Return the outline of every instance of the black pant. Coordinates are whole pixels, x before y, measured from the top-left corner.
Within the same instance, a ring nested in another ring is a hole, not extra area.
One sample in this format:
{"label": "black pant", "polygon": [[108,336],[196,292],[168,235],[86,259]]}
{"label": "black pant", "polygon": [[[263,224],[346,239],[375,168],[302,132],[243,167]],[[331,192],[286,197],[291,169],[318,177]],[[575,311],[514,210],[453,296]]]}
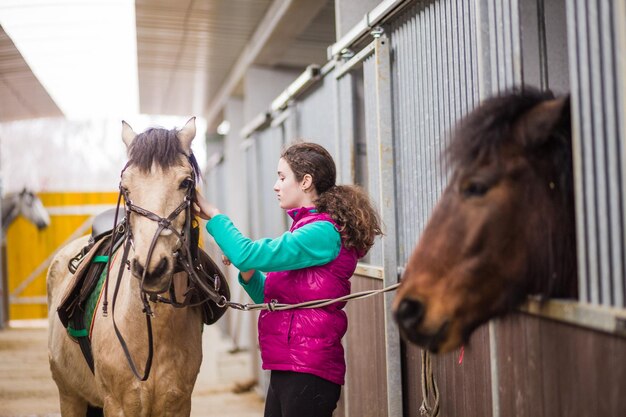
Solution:
{"label": "black pant", "polygon": [[341,395],[341,386],[332,382],[311,374],[287,371],[272,371],[266,400],[264,417],[331,417]]}

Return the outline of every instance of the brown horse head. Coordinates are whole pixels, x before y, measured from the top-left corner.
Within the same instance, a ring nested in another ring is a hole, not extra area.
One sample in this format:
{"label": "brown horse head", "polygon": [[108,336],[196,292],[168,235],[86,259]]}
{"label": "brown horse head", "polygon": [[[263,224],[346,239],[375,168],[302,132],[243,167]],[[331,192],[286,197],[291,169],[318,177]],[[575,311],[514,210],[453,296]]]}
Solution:
{"label": "brown horse head", "polygon": [[[191,151],[191,143],[195,135],[195,118],[191,118],[181,130],[169,130],[161,128],[151,128],[138,135],[124,121],[122,136],[128,150],[129,161],[123,172],[120,186],[124,193],[127,206],[131,203],[141,211],[147,211],[163,219],[170,217],[188,199],[190,190],[199,174],[199,169]],[[147,292],[158,293],[166,291],[170,285],[175,264],[175,254],[182,244],[181,237],[187,213],[183,210],[171,219],[171,228],[159,228],[160,223],[141,213],[131,212],[129,219],[134,251],[131,257],[131,270],[134,276],[142,280],[142,289]]]}
{"label": "brown horse head", "polygon": [[512,93],[486,101],[460,124],[448,150],[453,169],[450,183],[446,187],[415,249],[409,258],[394,305],[394,312],[402,335],[410,341],[434,352],[448,352],[467,342],[474,329],[496,316],[502,315],[519,305],[529,293],[550,296],[572,296],[576,294],[576,266],[574,208],[572,177],[570,112],[568,98],[555,99],[551,94],[527,89],[520,93]]}

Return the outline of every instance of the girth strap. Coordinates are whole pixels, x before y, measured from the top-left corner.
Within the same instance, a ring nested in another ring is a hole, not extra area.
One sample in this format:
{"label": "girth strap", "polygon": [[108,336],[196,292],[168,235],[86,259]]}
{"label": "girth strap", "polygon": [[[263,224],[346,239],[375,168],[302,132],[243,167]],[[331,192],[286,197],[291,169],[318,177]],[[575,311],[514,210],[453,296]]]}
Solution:
{"label": "girth strap", "polygon": [[[89,338],[89,331],[85,327],[83,314],[75,314],[72,320],[73,327],[75,332],[76,332],[76,329],[80,329],[80,333],[74,333],[74,335],[78,342],[81,350],[86,361],[92,373],[95,373],[94,368],[94,361],[92,352],[91,345]],[[68,331],[70,330],[68,327]]]}

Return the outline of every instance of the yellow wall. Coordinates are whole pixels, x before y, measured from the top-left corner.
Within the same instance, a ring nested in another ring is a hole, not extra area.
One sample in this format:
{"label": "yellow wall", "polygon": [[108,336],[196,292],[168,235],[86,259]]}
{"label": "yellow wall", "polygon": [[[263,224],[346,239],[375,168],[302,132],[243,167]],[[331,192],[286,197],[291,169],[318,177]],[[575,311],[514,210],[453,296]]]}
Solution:
{"label": "yellow wall", "polygon": [[[7,232],[6,258],[5,258],[8,281],[8,293],[12,294],[17,287],[39,266],[82,224],[91,216],[84,214],[78,215],[60,214],[51,214],[51,224],[47,229],[40,231],[33,225],[23,218],[18,218],[9,228]],[[117,201],[117,192],[106,192],[102,193],[44,193],[38,194],[45,207],[50,209],[71,206],[100,205],[114,205]],[[9,313],[9,320],[43,318],[47,317],[47,306],[43,304],[10,304]],[[19,296],[29,297],[46,296],[46,268]]]}

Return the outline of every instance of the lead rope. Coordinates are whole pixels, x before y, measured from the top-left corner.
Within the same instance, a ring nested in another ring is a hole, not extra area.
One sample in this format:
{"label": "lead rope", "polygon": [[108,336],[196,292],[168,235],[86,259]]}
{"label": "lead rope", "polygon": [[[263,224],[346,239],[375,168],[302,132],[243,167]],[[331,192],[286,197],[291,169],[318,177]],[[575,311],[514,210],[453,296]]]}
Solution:
{"label": "lead rope", "polygon": [[[358,292],[334,299],[328,299],[316,300],[295,304],[279,304],[275,299],[268,303],[254,304],[244,304],[227,301],[222,297],[224,302],[218,305],[245,311],[264,310],[275,311],[299,308],[317,308],[326,306],[334,303],[356,299],[363,299],[378,294],[391,291],[397,289],[400,283],[397,283],[382,289]],[[440,401],[438,385],[434,377],[431,359],[431,354],[426,350],[421,350],[421,383],[423,400],[419,409],[420,415],[430,417],[439,417],[440,409]],[[432,406],[428,403],[431,391],[434,402]]]}
{"label": "lead rope", "polygon": [[[420,415],[431,417],[439,417],[440,406],[439,391],[433,372],[430,352],[426,350],[421,350],[421,378],[422,396],[423,398],[422,403],[419,409]],[[431,407],[429,404],[430,391],[432,391],[434,403]]]}
{"label": "lead rope", "polygon": [[[279,304],[275,299],[268,303],[254,304],[244,304],[227,301],[224,299],[223,305],[232,308],[245,311],[264,310],[274,311],[294,309],[295,308],[314,308],[323,307],[334,303],[356,299],[363,299],[378,294],[391,291],[397,289],[400,283],[397,283],[382,289],[358,292],[334,299],[328,299],[316,300],[295,304]],[[439,417],[440,407],[439,389],[436,381],[434,377],[430,353],[426,350],[421,350],[421,377],[422,395],[423,399],[419,411],[421,416],[435,417]],[[434,403],[431,407],[429,403],[430,392],[432,392]]]}
{"label": "lead rope", "polygon": [[238,310],[247,311],[263,310],[276,311],[293,309],[298,308],[317,308],[327,306],[339,302],[347,301],[355,299],[360,299],[367,298],[374,295],[395,290],[401,283],[397,283],[382,289],[358,292],[334,299],[323,299],[315,300],[294,304],[288,304],[278,303],[277,300],[272,300],[268,303],[252,304],[244,304],[228,301],[223,297],[222,303],[218,303],[218,306],[223,307],[230,307]]}

